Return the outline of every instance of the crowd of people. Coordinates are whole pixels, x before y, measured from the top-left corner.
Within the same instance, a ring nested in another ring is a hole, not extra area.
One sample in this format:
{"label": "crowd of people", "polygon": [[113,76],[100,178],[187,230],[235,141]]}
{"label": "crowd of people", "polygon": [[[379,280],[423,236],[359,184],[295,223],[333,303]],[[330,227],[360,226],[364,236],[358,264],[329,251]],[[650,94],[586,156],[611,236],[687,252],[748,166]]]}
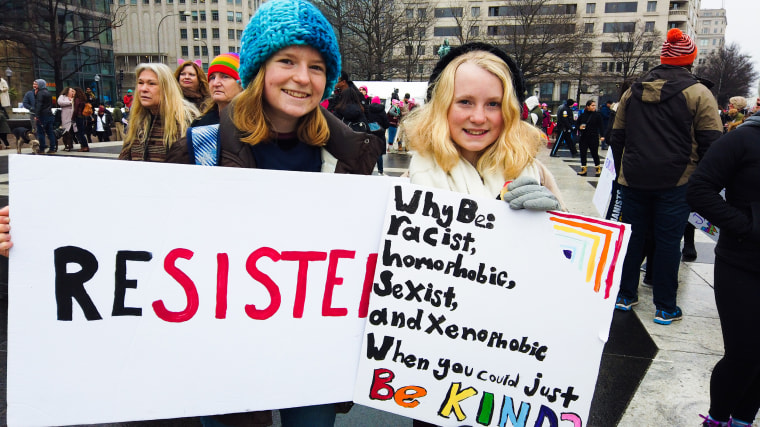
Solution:
{"label": "crowd of people", "polygon": [[[615,308],[627,312],[637,305],[641,263],[646,255],[655,305],[654,322],[665,326],[684,317],[677,298],[681,243],[692,208],[721,227],[715,263],[715,291],[725,345],[725,357],[716,365],[711,382],[711,405],[704,426],[750,426],[760,406],[760,363],[756,356],[760,340],[760,326],[751,314],[752,296],[760,296],[753,258],[760,250],[760,196],[756,184],[760,154],[755,144],[760,127],[760,100],[749,110],[743,97],[733,97],[722,115],[706,83],[690,73],[697,49],[689,36],[671,29],[661,51],[661,63],[625,90],[618,103],[608,102],[598,110],[592,99],[582,109],[570,98],[557,109],[556,131],[550,110],[535,97],[526,97],[526,86],[516,62],[497,46],[472,42],[451,48],[436,65],[430,77],[425,103],[421,106],[407,93],[401,100],[396,89],[387,104],[363,86],[357,87],[342,69],[338,43],[330,25],[320,11],[305,0],[273,0],[262,4],[243,32],[241,52],[219,55],[209,64],[208,73],[192,61],[181,64],[173,71],[164,64],[147,63],[136,66],[136,97],[130,90],[112,114],[102,106],[92,106],[91,92],[66,87],[57,99],[65,151],[77,143],[88,152],[91,132],[101,141],[109,139],[112,126],[124,141],[119,159],[306,172],[371,174],[375,168],[383,175],[383,154],[389,151],[412,152],[408,173],[411,183],[492,199],[498,197],[514,209],[564,210],[564,202],[554,177],[536,156],[552,134],[558,135],[551,154],[564,144],[575,157],[578,140],[582,177],[588,174],[587,157],[590,153],[597,177],[602,172],[598,149],[606,143],[613,149],[616,174],[612,202],[632,229]],[[52,98],[43,80],[36,80],[30,104],[42,152],[57,152]],[[279,410],[284,426],[333,426],[336,412],[348,406],[329,404]],[[202,417],[203,426],[271,425],[272,410]],[[0,210],[0,251],[7,256],[11,247],[9,207]],[[0,136],[4,129],[0,110]]]}

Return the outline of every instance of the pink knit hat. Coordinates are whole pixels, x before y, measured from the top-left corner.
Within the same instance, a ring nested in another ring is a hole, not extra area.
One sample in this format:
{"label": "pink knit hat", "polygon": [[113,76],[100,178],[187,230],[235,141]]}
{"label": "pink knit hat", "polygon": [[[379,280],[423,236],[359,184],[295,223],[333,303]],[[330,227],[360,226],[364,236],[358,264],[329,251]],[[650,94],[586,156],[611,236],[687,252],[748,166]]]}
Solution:
{"label": "pink knit hat", "polygon": [[381,100],[380,100],[379,96],[374,96],[371,101],[372,104],[381,104]]}

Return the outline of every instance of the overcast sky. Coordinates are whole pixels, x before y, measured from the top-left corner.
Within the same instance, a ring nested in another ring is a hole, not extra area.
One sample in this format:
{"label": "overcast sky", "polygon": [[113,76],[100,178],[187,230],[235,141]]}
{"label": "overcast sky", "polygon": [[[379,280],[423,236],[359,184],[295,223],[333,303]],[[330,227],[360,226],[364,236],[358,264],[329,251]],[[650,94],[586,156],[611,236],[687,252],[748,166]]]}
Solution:
{"label": "overcast sky", "polygon": [[[710,9],[725,8],[727,17],[726,44],[732,43],[737,43],[740,47],[741,52],[751,55],[754,62],[756,70],[760,71],[760,43],[755,36],[758,24],[760,24],[760,1],[756,0],[702,0],[701,9]],[[753,91],[757,92],[757,83],[750,85]]]}

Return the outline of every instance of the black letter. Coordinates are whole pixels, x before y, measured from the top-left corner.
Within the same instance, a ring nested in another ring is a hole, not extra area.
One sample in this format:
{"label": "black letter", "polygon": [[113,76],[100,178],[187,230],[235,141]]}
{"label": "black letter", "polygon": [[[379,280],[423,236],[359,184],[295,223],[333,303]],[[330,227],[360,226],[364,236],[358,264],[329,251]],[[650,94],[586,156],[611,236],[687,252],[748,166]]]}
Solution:
{"label": "black letter", "polygon": [[126,263],[128,260],[133,261],[141,261],[146,262],[152,260],[152,253],[145,251],[118,251],[116,257],[115,280],[114,300],[112,316],[120,316],[124,315],[141,316],[141,308],[131,307],[126,308],[124,305],[126,290],[128,288],[136,289],[137,285],[137,280],[128,280],[126,277]]}
{"label": "black letter", "polygon": [[[91,252],[75,246],[66,246],[55,249],[54,254],[55,276],[55,289],[57,308],[57,320],[71,321],[73,307],[72,298],[77,300],[87,320],[102,320],[93,302],[85,290],[83,285],[94,276],[98,268],[98,261]],[[78,263],[81,267],[81,271],[73,273],[66,273],[66,267],[68,263]]]}

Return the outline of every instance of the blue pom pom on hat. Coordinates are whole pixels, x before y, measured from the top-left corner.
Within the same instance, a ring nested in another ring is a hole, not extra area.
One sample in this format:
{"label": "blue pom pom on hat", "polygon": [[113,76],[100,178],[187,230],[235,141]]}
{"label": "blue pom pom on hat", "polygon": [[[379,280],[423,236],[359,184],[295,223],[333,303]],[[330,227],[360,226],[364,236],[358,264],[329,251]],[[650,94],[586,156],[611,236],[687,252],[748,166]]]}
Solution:
{"label": "blue pom pom on hat", "polygon": [[267,59],[283,48],[294,45],[310,46],[318,50],[326,64],[326,87],[321,99],[326,99],[331,93],[340,76],[341,58],[337,41],[331,24],[313,4],[303,0],[272,0],[264,3],[250,20],[243,33],[241,42],[239,75],[244,88],[251,82]]}

